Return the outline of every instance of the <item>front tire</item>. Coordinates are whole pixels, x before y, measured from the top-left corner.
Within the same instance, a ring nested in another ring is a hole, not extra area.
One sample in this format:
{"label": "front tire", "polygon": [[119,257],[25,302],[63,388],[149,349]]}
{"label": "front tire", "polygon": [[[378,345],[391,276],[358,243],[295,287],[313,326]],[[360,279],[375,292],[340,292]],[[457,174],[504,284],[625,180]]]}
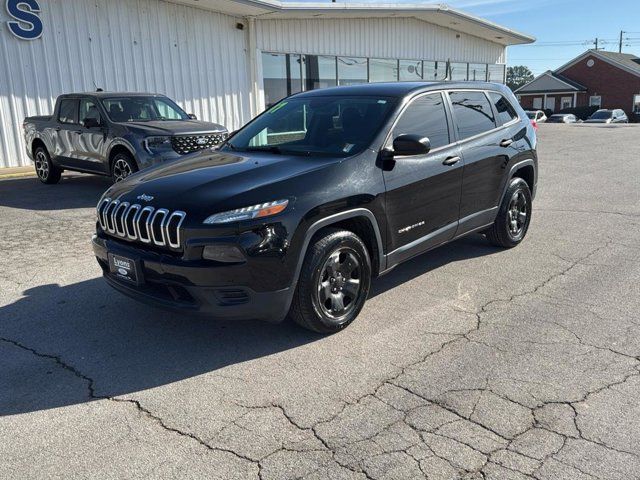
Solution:
{"label": "front tire", "polygon": [[61,177],[62,171],[59,167],[55,166],[52,162],[49,154],[45,147],[39,145],[34,152],[34,162],[36,173],[40,181],[45,184],[55,184],[59,182]]}
{"label": "front tire", "polygon": [[320,333],[335,333],[345,328],[355,320],[364,305],[369,293],[372,272],[370,256],[366,247],[362,240],[352,232],[333,228],[328,228],[321,231],[307,251],[289,315],[295,322],[307,329]]}
{"label": "front tire", "polygon": [[124,153],[117,153],[114,157],[111,163],[111,176],[113,183],[118,183],[124,180],[138,170],[135,160],[128,154]]}
{"label": "front tire", "polygon": [[520,244],[526,235],[531,221],[532,205],[532,197],[528,184],[522,178],[513,178],[510,182],[501,204],[498,214],[492,226],[486,233],[487,238],[493,245],[505,248],[512,248]]}

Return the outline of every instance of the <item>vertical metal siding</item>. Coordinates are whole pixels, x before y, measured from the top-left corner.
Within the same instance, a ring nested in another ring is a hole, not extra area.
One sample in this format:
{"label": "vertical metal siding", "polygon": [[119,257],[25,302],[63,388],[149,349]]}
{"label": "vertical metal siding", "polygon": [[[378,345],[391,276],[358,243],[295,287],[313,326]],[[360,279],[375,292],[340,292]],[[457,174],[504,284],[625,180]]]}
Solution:
{"label": "vertical metal siding", "polygon": [[246,99],[250,90],[247,59],[247,32],[235,29],[238,18],[195,8],[154,0],[122,0],[105,2],[92,0],[48,0],[40,2],[44,33],[39,40],[25,41],[14,37],[6,27],[7,16],[4,7],[0,9],[0,167],[27,165],[28,160],[24,152],[22,122],[25,116],[52,114],[56,96],[63,93],[95,90],[95,85],[110,91],[147,91],[165,94],[174,99],[189,113],[194,113],[201,119],[220,123],[233,130],[250,120],[249,103]]}
{"label": "vertical metal siding", "polygon": [[505,63],[505,46],[412,18],[326,19],[309,19],[279,20],[257,20],[258,48],[264,51],[279,52],[354,56],[363,57],[434,60],[446,60],[477,63]]}

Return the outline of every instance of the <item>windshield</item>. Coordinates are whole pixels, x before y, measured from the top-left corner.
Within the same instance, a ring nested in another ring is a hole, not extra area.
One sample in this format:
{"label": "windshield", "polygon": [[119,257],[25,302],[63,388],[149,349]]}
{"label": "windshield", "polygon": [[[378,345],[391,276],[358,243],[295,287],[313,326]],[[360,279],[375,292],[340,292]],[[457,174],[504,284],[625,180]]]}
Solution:
{"label": "windshield", "polygon": [[266,151],[276,154],[288,154],[312,156],[344,157],[356,154],[369,147],[375,136],[381,129],[398,99],[390,97],[344,96],[308,97],[284,99],[237,133],[221,150],[247,151]]}
{"label": "windshield", "polygon": [[610,119],[612,116],[612,112],[610,111],[597,111],[589,118],[594,119]]}
{"label": "windshield", "polygon": [[131,97],[119,97],[107,98],[102,100],[103,105],[110,119],[115,122],[151,121],[174,120],[186,120],[190,117],[170,99],[165,97],[149,96],[133,96]]}

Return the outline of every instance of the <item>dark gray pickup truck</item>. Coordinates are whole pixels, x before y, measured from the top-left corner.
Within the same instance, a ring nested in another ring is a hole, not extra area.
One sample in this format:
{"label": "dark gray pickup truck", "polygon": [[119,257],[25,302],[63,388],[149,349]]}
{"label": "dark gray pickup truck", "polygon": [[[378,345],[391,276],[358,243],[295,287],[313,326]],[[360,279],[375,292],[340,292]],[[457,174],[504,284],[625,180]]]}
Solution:
{"label": "dark gray pickup truck", "polygon": [[178,159],[187,154],[219,145],[227,138],[228,132],[223,126],[213,123],[198,121],[194,115],[185,113],[178,105],[166,96],[154,94],[93,92],[95,93],[68,94],[58,97],[53,115],[49,116],[27,117],[23,123],[27,154],[34,162],[38,177],[43,183],[52,184],[59,182],[62,171],[69,170],[111,176],[114,182],[119,182],[138,170],[170,160]]}

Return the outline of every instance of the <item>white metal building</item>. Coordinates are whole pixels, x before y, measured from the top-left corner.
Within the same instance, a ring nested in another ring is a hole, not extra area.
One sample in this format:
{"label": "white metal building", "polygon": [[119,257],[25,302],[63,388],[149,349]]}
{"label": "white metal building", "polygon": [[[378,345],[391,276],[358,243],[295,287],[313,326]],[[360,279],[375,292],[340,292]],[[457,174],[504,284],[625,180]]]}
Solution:
{"label": "white metal building", "polygon": [[412,4],[295,3],[272,0],[111,0],[6,0],[4,8],[0,7],[0,167],[27,165],[22,136],[22,121],[25,116],[50,114],[58,94],[93,90],[97,87],[110,91],[142,91],[166,94],[199,118],[223,124],[230,130],[240,127],[268,105],[289,94],[308,89],[373,81],[443,79],[450,64],[449,75],[454,80],[472,79],[504,82],[507,45],[533,42],[534,38],[442,5]]}

